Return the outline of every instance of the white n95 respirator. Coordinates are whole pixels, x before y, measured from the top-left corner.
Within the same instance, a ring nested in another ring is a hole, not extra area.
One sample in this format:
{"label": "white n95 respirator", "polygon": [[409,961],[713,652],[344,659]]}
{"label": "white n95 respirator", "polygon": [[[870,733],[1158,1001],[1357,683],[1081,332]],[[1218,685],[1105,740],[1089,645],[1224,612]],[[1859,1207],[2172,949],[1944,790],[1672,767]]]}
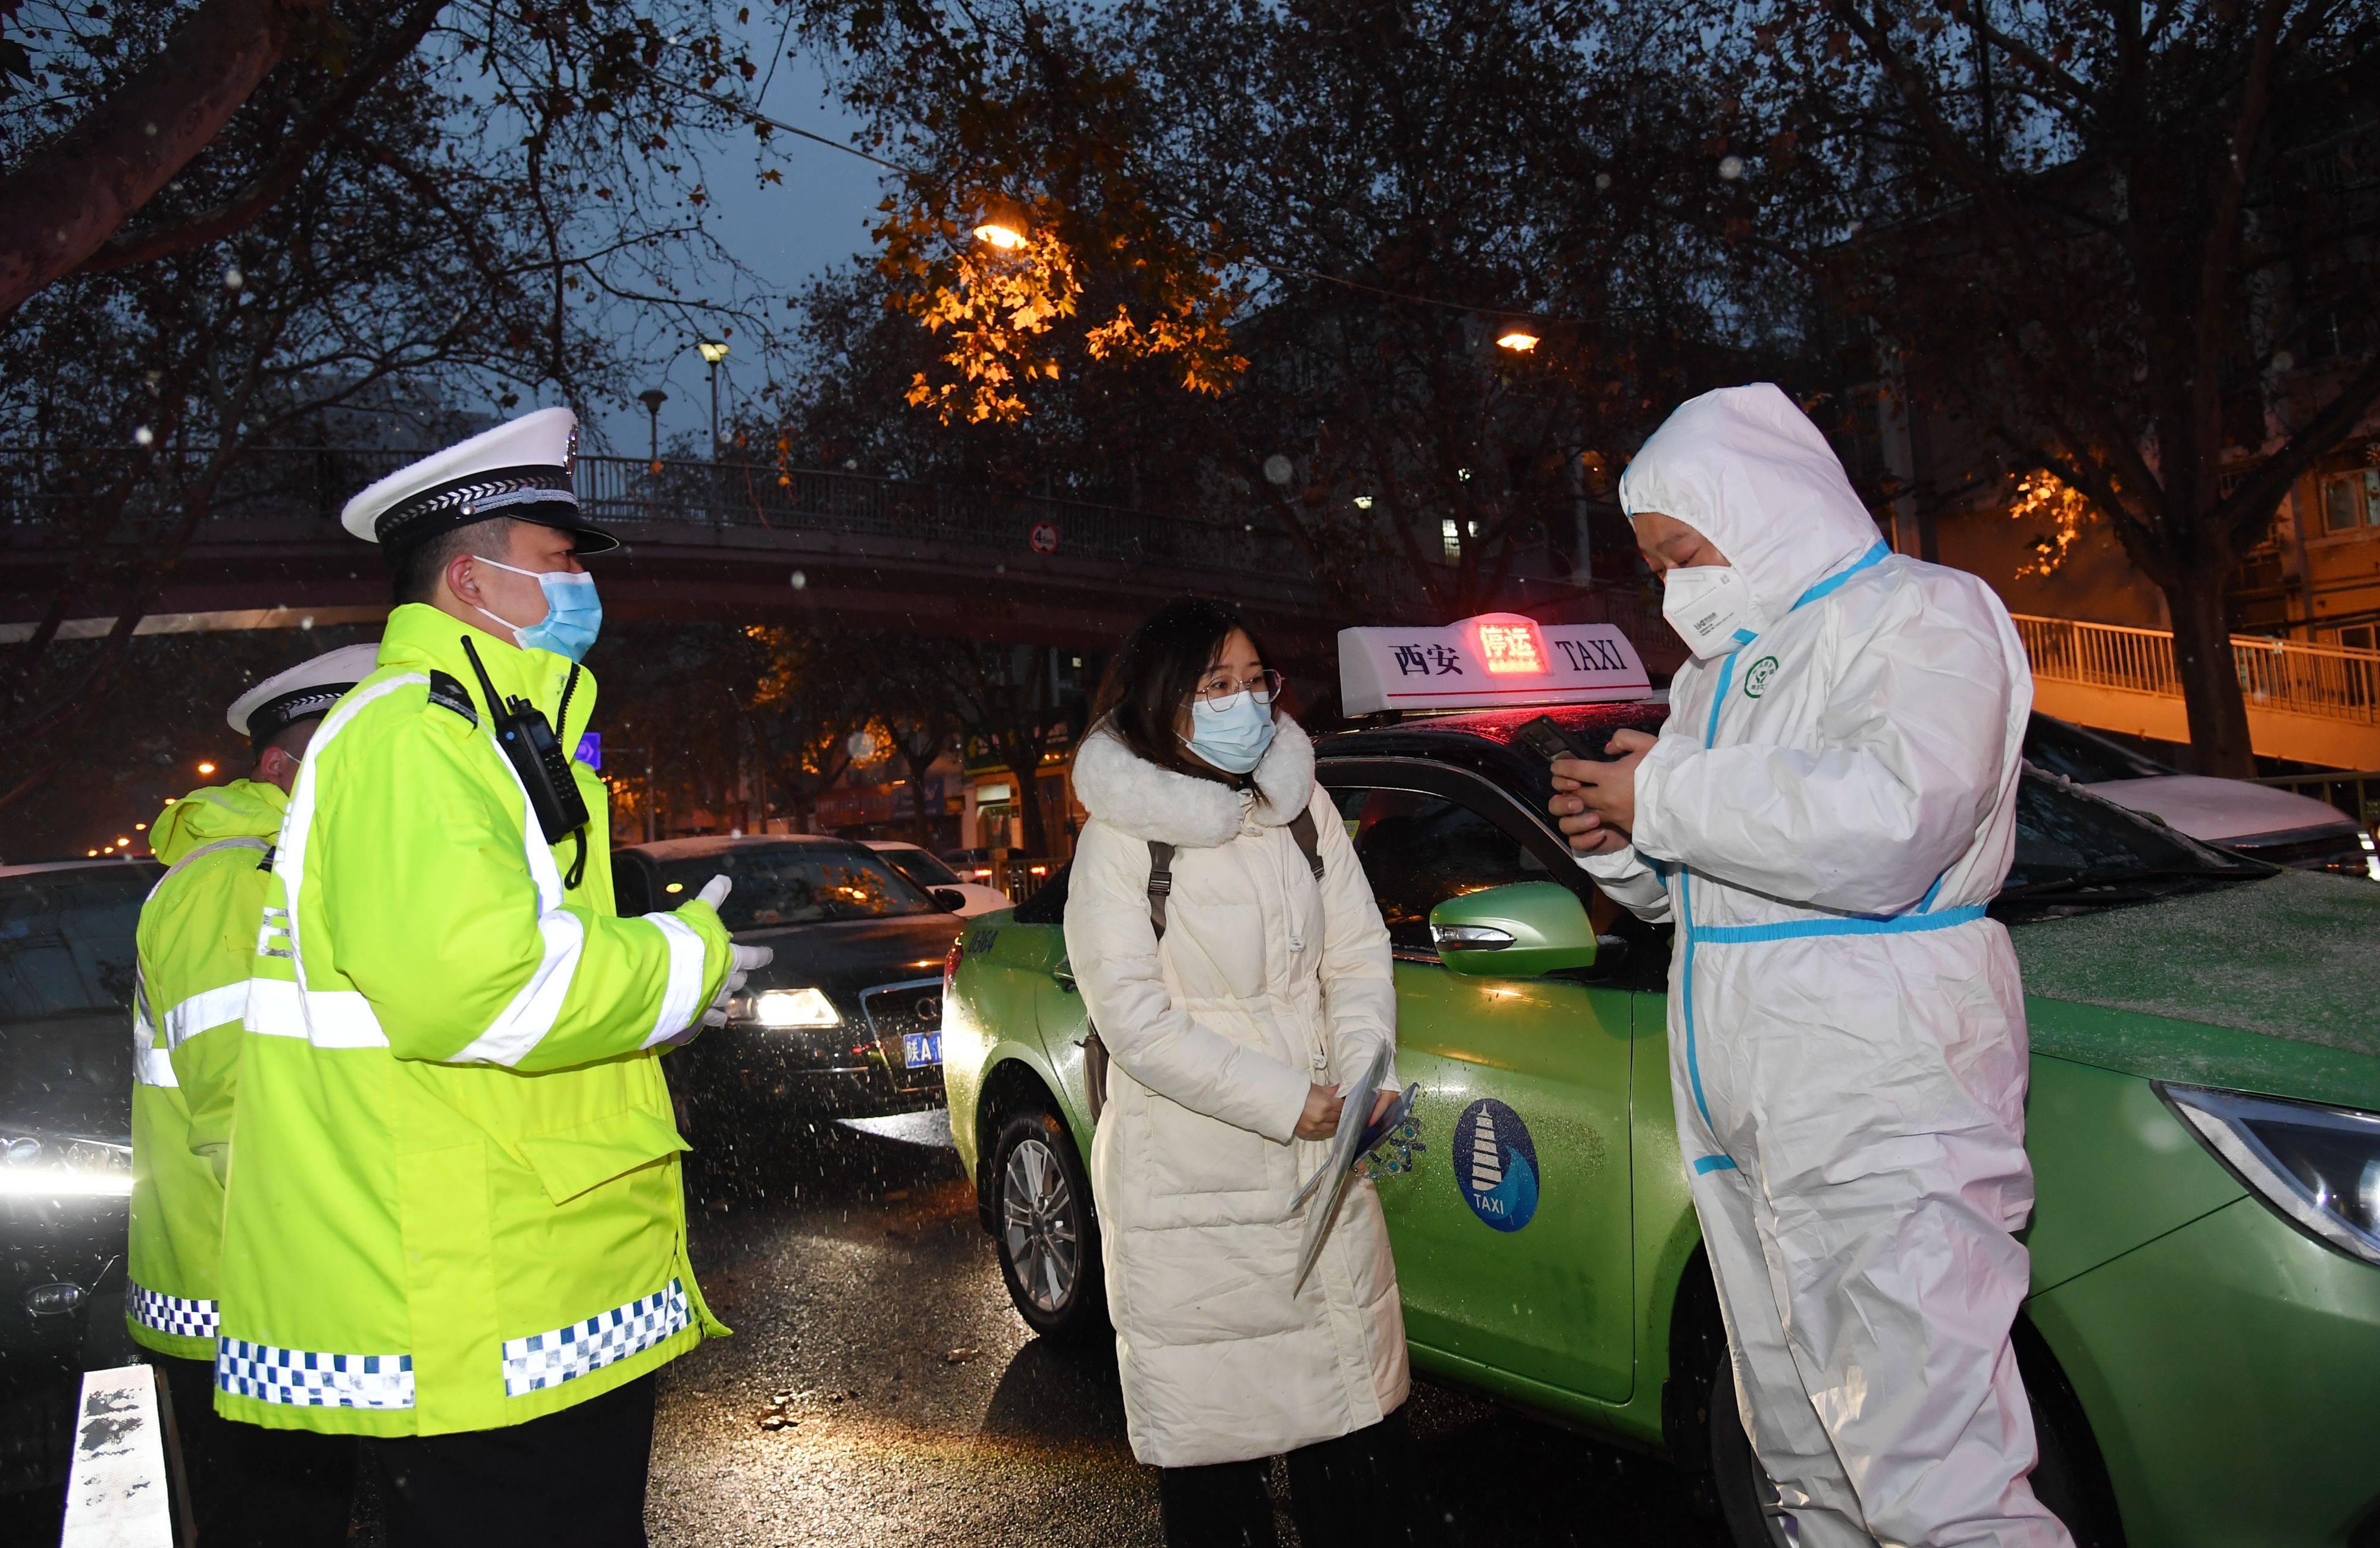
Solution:
{"label": "white n95 respirator", "polygon": [[1727,655],[1756,638],[1767,620],[1742,571],[1729,565],[1673,567],[1664,572],[1663,615],[1696,658],[1706,660]]}

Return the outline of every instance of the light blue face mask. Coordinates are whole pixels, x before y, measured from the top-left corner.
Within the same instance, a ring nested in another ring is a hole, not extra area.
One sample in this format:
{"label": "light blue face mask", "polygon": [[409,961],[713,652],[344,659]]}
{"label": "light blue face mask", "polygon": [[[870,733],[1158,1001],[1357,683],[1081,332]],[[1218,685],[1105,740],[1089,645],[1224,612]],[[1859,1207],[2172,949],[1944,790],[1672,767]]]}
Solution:
{"label": "light blue face mask", "polygon": [[1257,765],[1274,737],[1276,728],[1269,694],[1245,690],[1220,701],[1193,701],[1193,735],[1183,739],[1190,750],[1215,768],[1232,774],[1248,774]]}
{"label": "light blue face mask", "polygon": [[547,610],[541,621],[520,627],[482,607],[477,610],[511,631],[521,648],[550,651],[576,664],[580,663],[600,634],[603,613],[593,578],[583,572],[562,571],[532,572],[477,555],[475,561],[538,580],[547,601]]}

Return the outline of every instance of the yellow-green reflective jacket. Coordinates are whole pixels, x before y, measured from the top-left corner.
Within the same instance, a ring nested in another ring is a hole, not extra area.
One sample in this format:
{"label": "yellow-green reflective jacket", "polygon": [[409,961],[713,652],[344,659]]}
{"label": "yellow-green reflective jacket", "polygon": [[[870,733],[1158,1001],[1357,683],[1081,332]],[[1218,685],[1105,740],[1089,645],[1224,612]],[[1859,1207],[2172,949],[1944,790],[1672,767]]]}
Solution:
{"label": "yellow-green reflective jacket", "polygon": [[170,868],[143,904],[137,932],[133,1170],[126,1311],[132,1337],[151,1349],[185,1359],[213,1359],[218,1330],[217,1268],[223,1213],[222,1178],[249,981],[269,875],[265,863],[285,806],[285,793],[269,783],[243,780],[195,790],[164,809],[151,830],[154,852]]}
{"label": "yellow-green reflective jacket", "polygon": [[571,749],[588,727],[596,685],[584,672],[563,704],[570,665],[412,603],[392,614],[373,672],[334,708],[313,737],[293,788],[269,885],[243,1042],[225,1226],[216,1407],[230,1418],[268,1426],[388,1436],[507,1427],[574,1405],[646,1373],[722,1329],[703,1305],[686,1255],[677,1132],[656,1045],[695,1022],[722,983],[731,956],[726,933],[707,904],[627,920],[613,914],[605,790],[589,770],[570,765],[591,814],[584,878],[565,888],[574,842],[545,843],[523,786],[493,740],[487,705],[458,640],[468,635],[501,694],[530,700]]}

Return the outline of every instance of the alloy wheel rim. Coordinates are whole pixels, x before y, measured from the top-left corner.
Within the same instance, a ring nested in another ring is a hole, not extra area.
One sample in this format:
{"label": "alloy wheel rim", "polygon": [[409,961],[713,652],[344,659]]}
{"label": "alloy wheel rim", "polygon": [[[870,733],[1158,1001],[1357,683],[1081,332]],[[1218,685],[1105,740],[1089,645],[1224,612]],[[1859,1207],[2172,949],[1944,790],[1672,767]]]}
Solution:
{"label": "alloy wheel rim", "polygon": [[1004,1167],[1002,1182],[1002,1245],[1026,1298],[1043,1313],[1055,1314],[1071,1300],[1081,1268],[1080,1233],[1075,1218],[1075,1199],[1053,1149],[1038,1138],[1027,1138],[1014,1148]]}

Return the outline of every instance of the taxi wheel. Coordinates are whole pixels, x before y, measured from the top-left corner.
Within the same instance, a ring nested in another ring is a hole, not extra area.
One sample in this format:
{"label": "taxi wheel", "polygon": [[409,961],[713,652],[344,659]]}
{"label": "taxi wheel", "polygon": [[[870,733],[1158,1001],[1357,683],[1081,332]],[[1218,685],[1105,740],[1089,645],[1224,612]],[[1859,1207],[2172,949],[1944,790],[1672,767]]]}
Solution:
{"label": "taxi wheel", "polygon": [[1006,1116],[992,1152],[994,1236],[1003,1279],[1017,1311],[1038,1335],[1064,1341],[1089,1341],[1109,1334],[1099,1243],[1088,1181],[1071,1136],[1055,1115],[1038,1108]]}

